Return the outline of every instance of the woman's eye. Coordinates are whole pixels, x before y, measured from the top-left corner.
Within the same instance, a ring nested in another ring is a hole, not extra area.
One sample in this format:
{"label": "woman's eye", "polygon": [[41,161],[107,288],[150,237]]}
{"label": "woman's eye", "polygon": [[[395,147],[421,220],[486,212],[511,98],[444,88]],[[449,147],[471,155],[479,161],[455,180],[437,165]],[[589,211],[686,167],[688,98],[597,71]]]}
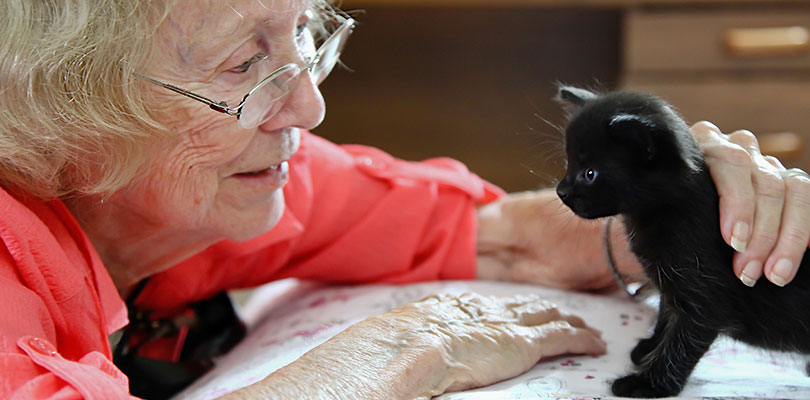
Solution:
{"label": "woman's eye", "polygon": [[593,182],[596,178],[598,174],[594,169],[588,168],[583,171],[583,175],[584,179],[588,182]]}
{"label": "woman's eye", "polygon": [[248,60],[236,67],[229,70],[232,72],[239,73],[243,73],[248,71],[252,65],[259,61],[265,60],[269,57],[263,53],[258,53],[252,57]]}

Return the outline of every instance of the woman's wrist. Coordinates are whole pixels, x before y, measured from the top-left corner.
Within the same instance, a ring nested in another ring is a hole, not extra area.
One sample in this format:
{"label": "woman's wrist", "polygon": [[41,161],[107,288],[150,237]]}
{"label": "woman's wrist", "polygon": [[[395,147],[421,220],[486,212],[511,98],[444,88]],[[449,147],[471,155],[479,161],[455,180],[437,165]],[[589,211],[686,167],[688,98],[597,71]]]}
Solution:
{"label": "woman's wrist", "polygon": [[[567,289],[592,290],[615,286],[616,282],[605,256],[605,220],[592,221],[579,218],[563,205],[552,191],[539,191],[512,194],[478,209],[477,262],[477,279],[533,283]],[[630,249],[622,223],[617,218],[610,228],[609,234],[614,262],[620,274],[631,282],[644,279],[641,266]]]}
{"label": "woman's wrist", "polygon": [[498,201],[481,206],[476,210],[478,225],[476,241],[476,278],[480,280],[505,281],[510,281],[510,266],[512,262],[511,251],[514,247],[514,228],[511,224],[513,219],[504,215],[503,207],[506,202],[506,197]]}

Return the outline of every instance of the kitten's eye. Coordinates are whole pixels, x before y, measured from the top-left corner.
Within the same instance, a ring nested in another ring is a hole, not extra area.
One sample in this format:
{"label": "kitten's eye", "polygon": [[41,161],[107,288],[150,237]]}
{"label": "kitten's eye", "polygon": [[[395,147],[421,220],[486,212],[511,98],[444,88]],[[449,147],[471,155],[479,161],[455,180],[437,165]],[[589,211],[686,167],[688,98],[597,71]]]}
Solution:
{"label": "kitten's eye", "polygon": [[299,38],[305,33],[308,28],[308,21],[301,24],[296,27],[296,37]]}
{"label": "kitten's eye", "polygon": [[588,168],[583,171],[583,176],[586,182],[593,182],[596,178],[598,174],[594,169]]}
{"label": "kitten's eye", "polygon": [[247,72],[254,63],[265,60],[269,57],[263,53],[258,53],[252,57],[248,60],[236,67],[230,69],[229,72],[242,73]]}

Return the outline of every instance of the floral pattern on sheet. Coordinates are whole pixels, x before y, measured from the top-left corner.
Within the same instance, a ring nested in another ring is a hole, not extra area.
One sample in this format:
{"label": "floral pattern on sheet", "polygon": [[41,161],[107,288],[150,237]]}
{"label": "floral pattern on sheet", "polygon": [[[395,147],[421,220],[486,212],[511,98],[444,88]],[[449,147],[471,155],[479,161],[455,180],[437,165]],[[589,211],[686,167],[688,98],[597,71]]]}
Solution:
{"label": "floral pattern on sheet", "polygon": [[[608,353],[602,357],[566,356],[544,360],[521,376],[483,388],[438,396],[439,400],[525,399],[610,400],[610,382],[632,370],[628,354],[638,340],[649,334],[655,317],[655,300],[637,303],[619,294],[601,295],[568,292],[528,285],[497,282],[465,281],[432,282],[406,285],[331,286],[288,280],[267,285],[258,290],[243,310],[243,316],[251,329],[247,338],[217,363],[217,367],[174,399],[212,399],[256,382],[292,361],[355,322],[438,292],[460,294],[467,292],[504,296],[522,293],[536,293],[557,304],[561,309],[581,316],[588,324],[601,330],[608,345]],[[697,366],[680,398],[757,398],[810,399],[810,378],[805,374],[805,357],[763,351],[728,339],[719,339]]]}

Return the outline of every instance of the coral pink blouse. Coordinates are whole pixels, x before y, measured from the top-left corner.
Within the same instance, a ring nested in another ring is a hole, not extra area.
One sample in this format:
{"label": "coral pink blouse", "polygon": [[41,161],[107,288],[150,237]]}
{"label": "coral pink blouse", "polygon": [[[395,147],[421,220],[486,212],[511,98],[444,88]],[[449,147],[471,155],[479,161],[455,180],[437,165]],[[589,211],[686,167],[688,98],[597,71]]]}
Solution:
{"label": "coral pink blouse", "polygon": [[[442,158],[416,163],[396,159],[377,149],[356,145],[338,146],[304,131],[300,149],[290,161],[290,179],[284,190],[287,206],[280,222],[270,232],[245,242],[224,241],[166,271],[152,277],[136,303],[141,308],[169,312],[227,289],[250,287],[287,277],[347,283],[376,282],[400,283],[440,279],[467,279],[475,277],[475,206],[498,199],[504,192],[469,172],[460,162]],[[95,249],[65,206],[59,200],[45,201],[12,195],[0,188],[0,389],[0,399],[129,399],[127,378],[112,364],[108,335],[127,325],[126,309]]]}

